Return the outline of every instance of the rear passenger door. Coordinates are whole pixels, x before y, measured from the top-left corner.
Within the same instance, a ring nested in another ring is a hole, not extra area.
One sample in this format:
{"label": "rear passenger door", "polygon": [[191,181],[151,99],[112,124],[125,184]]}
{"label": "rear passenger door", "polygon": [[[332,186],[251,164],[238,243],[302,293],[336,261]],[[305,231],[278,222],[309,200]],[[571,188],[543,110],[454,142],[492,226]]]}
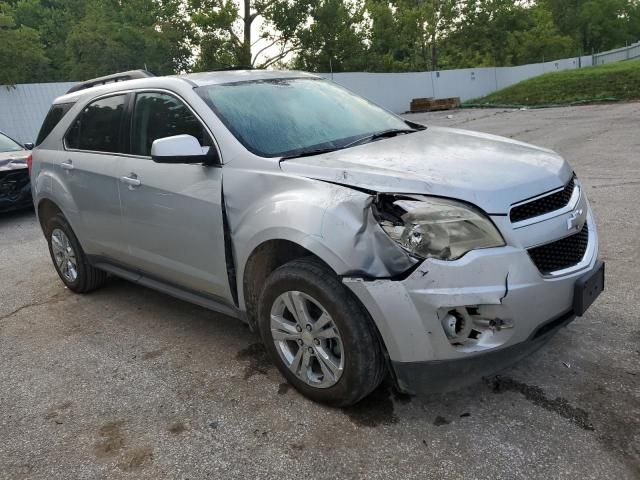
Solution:
{"label": "rear passenger door", "polygon": [[151,159],[150,153],[153,140],[183,134],[193,135],[199,141],[204,153],[210,148],[215,148],[212,137],[194,111],[180,98],[167,92],[146,91],[135,94],[130,123],[131,139],[129,155],[123,158],[119,173],[121,181],[119,185],[124,228],[127,238],[129,263],[150,276],[178,286],[227,300],[231,300],[226,264],[222,210],[222,171],[220,167],[197,164],[158,164]]}
{"label": "rear passenger door", "polygon": [[97,99],[89,103],[76,118],[65,136],[65,151],[63,156],[59,158],[56,166],[61,182],[66,191],[55,194],[69,197],[65,203],[70,207],[65,212],[86,253],[91,255],[118,258],[126,253],[126,245],[121,235],[122,226],[118,187],[118,170],[121,152],[127,138],[124,121],[126,106],[129,99],[129,94],[114,94]]}

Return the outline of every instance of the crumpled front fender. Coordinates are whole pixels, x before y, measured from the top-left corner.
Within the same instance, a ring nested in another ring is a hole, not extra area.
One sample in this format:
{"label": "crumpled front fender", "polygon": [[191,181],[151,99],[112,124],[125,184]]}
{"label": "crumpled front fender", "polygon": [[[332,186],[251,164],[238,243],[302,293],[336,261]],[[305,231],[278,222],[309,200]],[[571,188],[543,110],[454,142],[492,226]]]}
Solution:
{"label": "crumpled front fender", "polygon": [[[253,251],[265,242],[272,240],[286,240],[298,244],[318,256],[339,275],[360,276],[375,278],[391,277],[406,271],[417,262],[386,235],[374,217],[371,209],[372,195],[346,187],[325,182],[274,172],[228,169],[225,173],[223,182],[226,213],[237,271],[237,285],[243,285],[245,267]],[[239,289],[240,307],[244,306],[243,289]]]}

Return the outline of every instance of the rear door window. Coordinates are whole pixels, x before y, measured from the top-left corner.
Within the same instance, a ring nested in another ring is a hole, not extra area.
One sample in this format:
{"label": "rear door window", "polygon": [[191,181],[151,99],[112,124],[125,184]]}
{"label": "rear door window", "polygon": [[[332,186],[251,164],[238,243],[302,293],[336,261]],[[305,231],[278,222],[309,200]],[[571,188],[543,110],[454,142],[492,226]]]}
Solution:
{"label": "rear door window", "polygon": [[41,144],[75,103],[64,103],[62,104],[56,104],[51,107],[42,125],[36,141],[36,145]]}
{"label": "rear door window", "polygon": [[127,95],[123,94],[102,98],[93,102],[87,106],[77,118],[68,133],[66,139],[67,148],[91,151],[121,153],[121,134]]}
{"label": "rear door window", "polygon": [[203,148],[212,146],[212,139],[201,123],[187,106],[179,99],[169,94],[149,92],[137,93],[132,122],[131,147],[130,152],[135,155],[150,156],[153,142],[157,139],[184,134],[194,136]]}

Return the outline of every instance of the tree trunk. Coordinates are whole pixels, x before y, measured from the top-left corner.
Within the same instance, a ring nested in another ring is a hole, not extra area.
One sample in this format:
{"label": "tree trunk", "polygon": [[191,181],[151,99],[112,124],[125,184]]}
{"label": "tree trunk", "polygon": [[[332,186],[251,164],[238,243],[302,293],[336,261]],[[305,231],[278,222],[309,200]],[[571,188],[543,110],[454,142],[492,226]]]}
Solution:
{"label": "tree trunk", "polygon": [[437,49],[436,42],[435,38],[433,38],[431,46],[431,55],[432,71],[434,71],[438,70],[437,53]]}
{"label": "tree trunk", "polygon": [[252,65],[251,44],[251,26],[253,21],[253,17],[251,11],[251,0],[244,0],[243,29],[243,41],[241,54],[239,58],[239,62],[241,65],[248,66]]}

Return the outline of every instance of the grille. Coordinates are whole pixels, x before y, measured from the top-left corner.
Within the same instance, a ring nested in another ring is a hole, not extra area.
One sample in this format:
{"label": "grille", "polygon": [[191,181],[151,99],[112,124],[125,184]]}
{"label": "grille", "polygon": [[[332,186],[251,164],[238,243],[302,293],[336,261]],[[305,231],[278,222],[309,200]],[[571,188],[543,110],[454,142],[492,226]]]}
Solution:
{"label": "grille", "polygon": [[0,173],[0,195],[15,196],[19,194],[22,188],[23,188],[30,182],[28,171],[25,167],[24,169],[4,171]]}
{"label": "grille", "polygon": [[513,223],[536,217],[563,208],[569,203],[575,187],[575,175],[567,184],[564,189],[552,194],[512,208],[510,214],[510,219]]}
{"label": "grille", "polygon": [[575,234],[557,241],[544,245],[533,248],[527,251],[534,263],[542,274],[547,274],[552,272],[569,268],[577,264],[584,258],[588,244],[589,232],[587,223],[585,223],[581,231]]}

